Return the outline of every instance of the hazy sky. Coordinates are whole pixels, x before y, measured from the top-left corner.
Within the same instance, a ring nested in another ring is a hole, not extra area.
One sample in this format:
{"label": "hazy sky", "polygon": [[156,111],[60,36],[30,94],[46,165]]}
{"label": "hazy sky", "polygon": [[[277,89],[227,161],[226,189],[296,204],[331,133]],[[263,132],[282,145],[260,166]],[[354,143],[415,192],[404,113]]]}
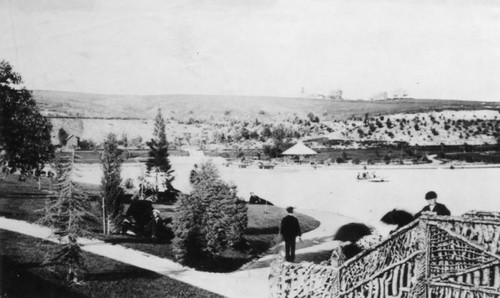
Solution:
{"label": "hazy sky", "polygon": [[130,0],[102,1],[80,0],[0,0],[0,59],[7,59],[23,77],[28,88],[121,94],[177,94],[181,93],[298,96],[302,87],[307,94],[324,93],[341,88],[346,98],[366,98],[383,91],[391,93],[398,88],[406,89],[411,96],[419,98],[450,98],[500,101],[500,1],[424,0],[413,1],[323,0],[194,0],[142,1]]}

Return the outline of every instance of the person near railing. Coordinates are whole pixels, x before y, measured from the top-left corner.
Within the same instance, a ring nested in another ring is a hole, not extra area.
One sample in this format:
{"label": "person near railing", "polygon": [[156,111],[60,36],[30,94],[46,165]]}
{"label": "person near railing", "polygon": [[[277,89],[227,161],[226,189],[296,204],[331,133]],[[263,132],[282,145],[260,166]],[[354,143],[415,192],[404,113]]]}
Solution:
{"label": "person near railing", "polygon": [[301,242],[301,231],[298,219],[293,215],[294,208],[290,206],[286,208],[288,214],[282,219],[280,228],[280,232],[285,242],[285,260],[289,262],[294,262],[295,258],[295,245],[296,237],[298,236]]}
{"label": "person near railing", "polygon": [[443,204],[439,203],[436,202],[437,198],[437,194],[433,191],[430,191],[426,193],[425,198],[427,201],[428,205],[423,208],[420,212],[416,214],[415,218],[418,218],[422,213],[423,212],[432,212],[436,214],[437,215],[443,215],[447,216],[451,215],[451,213],[447,207]]}

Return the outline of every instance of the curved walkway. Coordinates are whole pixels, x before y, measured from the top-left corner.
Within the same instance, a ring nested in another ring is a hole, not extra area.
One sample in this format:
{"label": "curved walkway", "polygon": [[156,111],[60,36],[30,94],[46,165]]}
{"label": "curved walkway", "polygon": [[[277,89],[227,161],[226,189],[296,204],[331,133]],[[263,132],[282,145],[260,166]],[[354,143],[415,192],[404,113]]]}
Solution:
{"label": "curved walkway", "polygon": [[[152,271],[212,292],[228,297],[240,298],[251,297],[268,297],[268,286],[269,264],[279,255],[268,255],[247,265],[243,269],[230,273],[213,273],[197,271],[179,264],[175,262],[135,250],[93,239],[80,238],[79,242],[84,250],[102,256]],[[302,212],[315,218],[321,222],[320,226],[316,229],[303,235],[303,244],[298,244],[296,261],[312,261],[318,254],[327,255],[338,243],[332,240],[332,236],[340,226],[353,220],[337,214],[310,210]],[[22,221],[0,217],[0,229],[7,230],[54,242],[59,242],[52,234],[49,228]]]}

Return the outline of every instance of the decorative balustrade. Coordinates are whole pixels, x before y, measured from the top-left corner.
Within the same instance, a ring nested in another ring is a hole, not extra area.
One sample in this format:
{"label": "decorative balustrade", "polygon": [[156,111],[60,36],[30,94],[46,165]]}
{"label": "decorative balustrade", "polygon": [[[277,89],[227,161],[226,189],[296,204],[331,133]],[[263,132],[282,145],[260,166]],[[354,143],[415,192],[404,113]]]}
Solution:
{"label": "decorative balustrade", "polygon": [[[407,271],[416,270],[415,262],[419,256],[425,253],[425,247],[422,240],[424,232],[424,229],[418,225],[417,221],[396,233],[378,245],[361,253],[354,258],[343,264],[340,268],[340,283],[341,295],[346,294],[368,283],[367,287],[376,287],[379,281],[373,281],[378,275],[386,284],[390,283],[387,275],[394,275],[393,278],[399,281],[399,275],[403,275],[408,276]],[[412,281],[405,281],[405,284]],[[407,264],[404,266],[400,265]]]}
{"label": "decorative balustrade", "polygon": [[308,263],[293,264],[281,261],[274,262],[271,269],[271,297],[381,297],[427,297],[446,298],[457,297],[500,298],[500,213],[480,212],[472,212],[459,217],[425,215],[393,234],[387,239],[375,246],[362,252],[338,267],[319,265]]}
{"label": "decorative balustrade", "polygon": [[271,296],[276,298],[293,297],[312,297],[331,298],[338,297],[338,280],[339,275],[338,267],[318,265],[311,263],[303,263],[297,264],[285,262],[281,260],[276,260],[271,266],[270,282],[271,286]]}

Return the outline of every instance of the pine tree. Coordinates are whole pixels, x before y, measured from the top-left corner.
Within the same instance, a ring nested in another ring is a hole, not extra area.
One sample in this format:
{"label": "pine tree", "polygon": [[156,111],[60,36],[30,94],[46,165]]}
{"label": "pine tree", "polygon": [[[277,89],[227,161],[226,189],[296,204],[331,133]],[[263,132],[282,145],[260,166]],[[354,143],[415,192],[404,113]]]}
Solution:
{"label": "pine tree", "polygon": [[167,175],[164,183],[167,189],[167,193],[175,194],[178,192],[172,185],[173,180],[174,180],[172,167],[169,160],[168,143],[166,138],[165,123],[161,114],[161,109],[158,109],[158,113],[155,119],[155,124],[153,138],[146,144],[150,147],[149,153],[149,157],[146,163],[147,171],[148,173],[153,172],[155,173],[155,185],[157,193],[158,191],[158,181],[159,173],[163,172]]}
{"label": "pine tree", "polygon": [[58,195],[55,199],[50,199],[46,204],[44,211],[44,216],[37,222],[53,229],[55,235],[59,237],[64,244],[57,246],[49,254],[46,261],[50,263],[62,264],[66,266],[68,271],[67,276],[68,281],[78,282],[81,272],[84,267],[84,263],[82,251],[80,246],[77,242],[78,237],[90,235],[91,225],[97,221],[97,217],[91,212],[92,206],[90,201],[87,195],[76,187],[72,181],[74,157],[74,152],[59,152],[55,160],[56,180],[54,188]]}
{"label": "pine tree", "polygon": [[121,212],[123,204],[122,200],[123,194],[123,190],[121,186],[122,181],[121,174],[122,157],[121,159],[122,150],[118,148],[118,142],[115,134],[108,134],[106,141],[104,143],[104,148],[101,160],[103,172],[103,177],[101,183],[101,188],[103,215],[103,233],[108,234],[121,224]]}

